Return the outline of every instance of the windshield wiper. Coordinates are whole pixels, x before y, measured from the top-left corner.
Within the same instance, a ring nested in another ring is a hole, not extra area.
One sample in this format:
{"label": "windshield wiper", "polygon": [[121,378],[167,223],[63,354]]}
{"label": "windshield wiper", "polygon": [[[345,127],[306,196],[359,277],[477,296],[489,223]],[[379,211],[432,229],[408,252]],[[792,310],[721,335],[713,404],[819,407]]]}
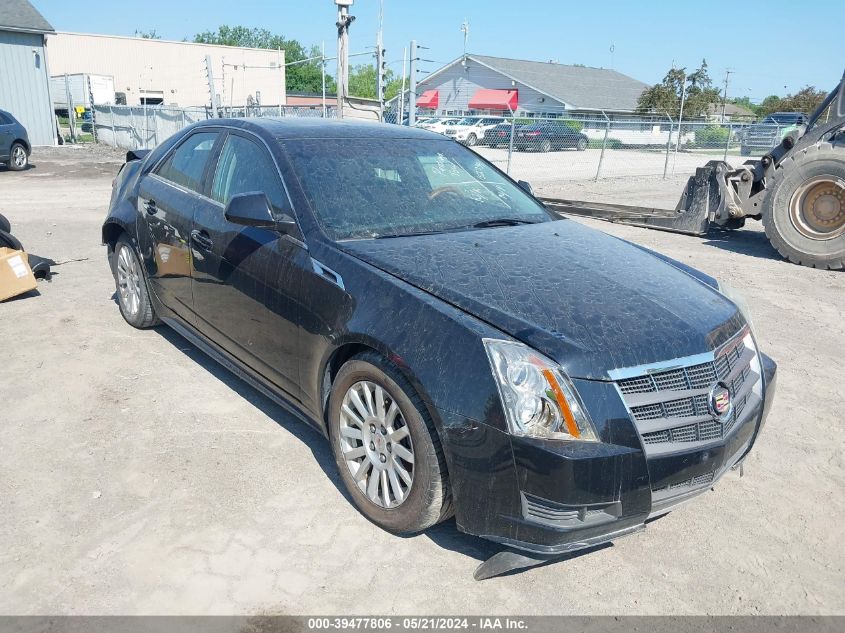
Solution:
{"label": "windshield wiper", "polygon": [[394,234],[383,234],[374,236],[373,239],[385,239],[392,238],[409,237],[423,235],[431,235],[441,233],[445,231],[421,231],[419,232],[396,233]]}
{"label": "windshield wiper", "polygon": [[524,224],[532,224],[537,223],[537,221],[524,219],[503,217],[504,218],[499,218],[481,221],[472,225],[473,228],[486,228],[502,226],[514,226]]}

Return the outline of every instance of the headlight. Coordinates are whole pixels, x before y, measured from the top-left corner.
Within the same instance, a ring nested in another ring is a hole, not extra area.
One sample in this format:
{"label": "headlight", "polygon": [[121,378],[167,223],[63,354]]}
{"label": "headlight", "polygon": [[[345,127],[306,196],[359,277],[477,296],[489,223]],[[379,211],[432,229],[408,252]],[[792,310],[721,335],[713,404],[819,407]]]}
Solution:
{"label": "headlight", "polygon": [[719,280],[718,283],[718,291],[734,303],[739,309],[748,324],[750,329],[756,338],[756,332],[752,320],[750,309],[744,296],[738,290]]}
{"label": "headlight", "polygon": [[521,343],[494,339],[483,339],[498,389],[511,434],[551,439],[597,441],[596,433],[572,383],[561,367],[549,359]]}

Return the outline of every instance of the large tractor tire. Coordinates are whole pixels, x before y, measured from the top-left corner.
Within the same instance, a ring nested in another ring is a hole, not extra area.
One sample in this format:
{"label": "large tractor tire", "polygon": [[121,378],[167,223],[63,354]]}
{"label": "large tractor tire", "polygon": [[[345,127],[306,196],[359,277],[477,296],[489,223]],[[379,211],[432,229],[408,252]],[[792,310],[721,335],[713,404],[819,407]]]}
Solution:
{"label": "large tractor tire", "polygon": [[845,268],[845,145],[820,142],[795,152],[778,166],[769,186],[769,190],[763,205],[762,217],[767,237],[779,253],[791,262],[815,268],[837,270]]}

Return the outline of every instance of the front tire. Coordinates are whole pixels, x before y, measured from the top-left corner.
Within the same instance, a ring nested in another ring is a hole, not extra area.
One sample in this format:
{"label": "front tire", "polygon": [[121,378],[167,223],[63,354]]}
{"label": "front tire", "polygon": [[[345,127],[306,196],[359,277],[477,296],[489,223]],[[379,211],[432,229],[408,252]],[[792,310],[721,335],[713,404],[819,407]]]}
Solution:
{"label": "front tire", "polygon": [[544,153],[550,152],[552,147],[551,145],[551,141],[548,139],[544,139],[540,142],[539,149],[540,151]]}
{"label": "front tire", "polygon": [[121,314],[127,323],[139,329],[144,329],[154,326],[159,322],[152,304],[143,268],[135,250],[131,245],[126,237],[122,236],[116,243],[113,259],[113,272],[115,279],[118,302]]}
{"label": "front tire", "polygon": [[451,498],[445,461],[439,439],[422,401],[409,383],[396,368],[375,353],[365,353],[350,360],[339,371],[334,381],[329,401],[328,422],[331,448],[343,483],[356,506],[368,519],[388,531],[405,534],[422,531],[444,519],[451,513]]}
{"label": "front tire", "polygon": [[23,144],[16,142],[11,146],[9,163],[8,164],[10,170],[15,171],[23,171],[28,165],[28,156],[25,148]]}
{"label": "front tire", "polygon": [[477,137],[474,133],[470,133],[468,137],[467,136],[466,144],[468,147],[472,147],[476,145],[478,141]]}
{"label": "front tire", "polygon": [[815,268],[837,270],[845,268],[845,160],[845,147],[825,142],[820,142],[798,151],[784,160],[776,171],[762,208],[762,219],[767,237],[779,253],[791,262]]}
{"label": "front tire", "polygon": [[588,148],[588,143],[587,139],[583,138],[579,138],[576,145],[576,149],[579,151],[584,151]]}

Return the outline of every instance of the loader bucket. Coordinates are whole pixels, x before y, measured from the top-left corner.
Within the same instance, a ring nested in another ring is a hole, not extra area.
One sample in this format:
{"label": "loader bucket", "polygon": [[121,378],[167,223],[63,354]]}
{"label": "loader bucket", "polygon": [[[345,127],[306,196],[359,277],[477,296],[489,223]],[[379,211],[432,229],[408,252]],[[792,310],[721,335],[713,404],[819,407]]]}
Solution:
{"label": "loader bucket", "polygon": [[697,168],[695,175],[689,178],[684,192],[675,210],[568,200],[564,199],[540,197],[539,199],[550,211],[563,215],[577,215],[591,217],[612,222],[692,235],[703,235],[707,233],[711,221],[729,217],[725,207],[730,203],[725,177],[731,170],[730,166],[722,161],[710,161],[703,167]]}

